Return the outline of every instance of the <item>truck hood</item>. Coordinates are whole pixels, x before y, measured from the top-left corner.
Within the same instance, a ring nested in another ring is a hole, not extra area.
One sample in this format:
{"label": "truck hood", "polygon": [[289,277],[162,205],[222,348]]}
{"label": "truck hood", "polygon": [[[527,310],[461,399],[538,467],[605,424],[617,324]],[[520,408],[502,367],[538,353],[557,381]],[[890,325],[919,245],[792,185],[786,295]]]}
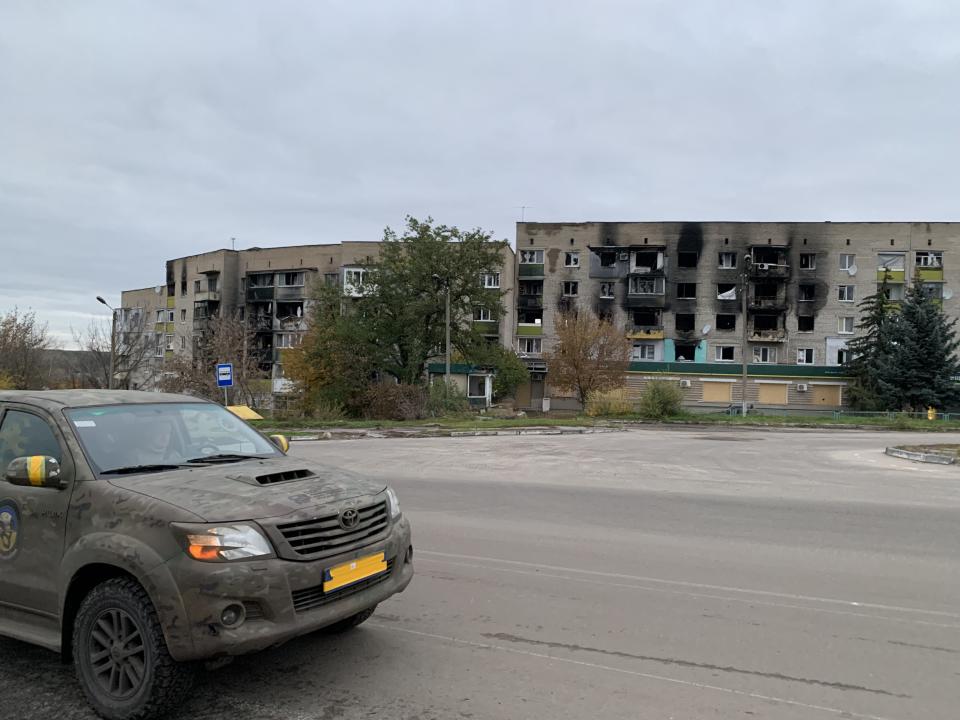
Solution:
{"label": "truck hood", "polygon": [[382,481],[374,481],[342,469],[288,457],[177,469],[167,472],[110,478],[109,482],[114,486],[161,501],[188,511],[209,522],[229,522],[279,517],[314,506],[334,503],[354,497],[374,495],[385,490],[386,486]]}

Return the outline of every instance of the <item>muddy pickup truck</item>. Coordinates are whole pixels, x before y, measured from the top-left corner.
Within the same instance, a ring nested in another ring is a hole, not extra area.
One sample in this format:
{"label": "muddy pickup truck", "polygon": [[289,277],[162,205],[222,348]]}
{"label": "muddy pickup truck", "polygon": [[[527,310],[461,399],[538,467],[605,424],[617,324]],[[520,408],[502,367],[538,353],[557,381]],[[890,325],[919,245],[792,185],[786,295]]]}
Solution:
{"label": "muddy pickup truck", "polygon": [[93,708],[104,718],[131,720],[156,716],[184,697],[200,660],[213,665],[231,657],[268,648],[321,628],[337,631],[352,628],[370,617],[378,603],[405,589],[413,576],[411,531],[391,487],[347,472],[286,456],[287,442],[281,435],[268,439],[219,405],[184,396],[126,391],[0,392],[0,631],[1,635],[40,645],[72,659],[79,682]]}

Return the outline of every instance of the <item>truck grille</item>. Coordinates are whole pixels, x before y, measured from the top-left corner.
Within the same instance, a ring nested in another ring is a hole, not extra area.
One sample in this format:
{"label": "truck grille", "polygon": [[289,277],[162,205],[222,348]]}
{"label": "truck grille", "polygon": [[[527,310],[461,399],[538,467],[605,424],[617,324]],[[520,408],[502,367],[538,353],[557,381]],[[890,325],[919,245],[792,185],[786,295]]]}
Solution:
{"label": "truck grille", "polygon": [[355,545],[362,545],[374,539],[387,529],[388,521],[387,503],[385,500],[375,504],[357,508],[359,516],[356,526],[346,529],[340,527],[338,512],[309,520],[280,524],[276,526],[278,530],[294,552],[301,556],[318,557],[339,553]]}
{"label": "truck grille", "polygon": [[304,612],[327,604],[362,591],[388,580],[394,567],[394,558],[387,560],[387,570],[375,576],[361,580],[348,586],[324,594],[322,584],[312,587],[293,591],[292,596],[295,612]]}

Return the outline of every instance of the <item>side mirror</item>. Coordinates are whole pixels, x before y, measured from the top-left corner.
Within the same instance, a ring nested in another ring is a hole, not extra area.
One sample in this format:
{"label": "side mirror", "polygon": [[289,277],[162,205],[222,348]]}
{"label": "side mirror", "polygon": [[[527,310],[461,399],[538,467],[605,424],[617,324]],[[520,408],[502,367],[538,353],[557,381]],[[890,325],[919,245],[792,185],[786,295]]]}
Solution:
{"label": "side mirror", "polygon": [[11,484],[20,486],[43,487],[59,489],[65,487],[61,475],[61,467],[59,461],[51,456],[37,456],[19,457],[10,462],[6,470],[5,479]]}
{"label": "side mirror", "polygon": [[282,452],[287,453],[289,450],[289,441],[286,436],[278,434],[269,436],[269,438]]}

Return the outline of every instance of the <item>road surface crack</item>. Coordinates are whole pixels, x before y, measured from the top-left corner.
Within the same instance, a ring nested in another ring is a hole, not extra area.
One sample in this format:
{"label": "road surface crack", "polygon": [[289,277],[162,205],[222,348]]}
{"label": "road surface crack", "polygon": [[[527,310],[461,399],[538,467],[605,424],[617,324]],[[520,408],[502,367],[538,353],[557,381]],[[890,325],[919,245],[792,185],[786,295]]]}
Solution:
{"label": "road surface crack", "polygon": [[643,655],[614,650],[607,650],[574,644],[538,640],[505,633],[484,633],[482,637],[508,642],[575,651],[596,653],[604,655],[659,663],[669,665],[753,676],[819,686],[846,691],[852,690],[899,698],[911,699],[910,695],[903,694],[851,684],[790,676],[780,673],[772,673],[678,659]]}

